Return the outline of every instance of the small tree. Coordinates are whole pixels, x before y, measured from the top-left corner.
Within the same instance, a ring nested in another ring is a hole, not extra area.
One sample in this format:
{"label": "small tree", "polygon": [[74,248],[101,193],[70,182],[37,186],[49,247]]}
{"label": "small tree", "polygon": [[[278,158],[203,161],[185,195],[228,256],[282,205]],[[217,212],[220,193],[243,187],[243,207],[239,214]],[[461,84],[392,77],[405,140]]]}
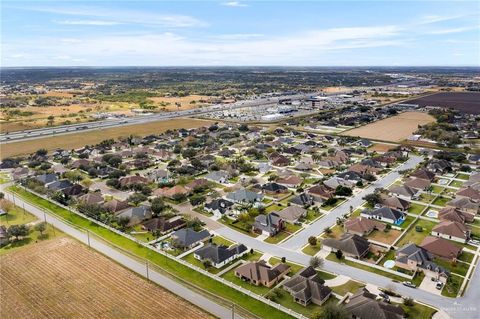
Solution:
{"label": "small tree", "polygon": [[122,231],[124,231],[127,227],[130,221],[130,218],[126,216],[122,217],[117,218],[117,223]]}
{"label": "small tree", "polygon": [[316,246],[317,242],[317,238],[313,236],[310,236],[308,239],[308,243],[312,246]]}
{"label": "small tree", "polygon": [[319,268],[323,267],[324,261],[324,259],[317,256],[313,256],[313,258],[312,256],[308,264],[314,268]]}
{"label": "small tree", "polygon": [[281,260],[282,263],[285,263],[286,261],[286,257],[282,257]]}
{"label": "small tree", "polygon": [[205,261],[204,259],[202,263],[204,267],[207,271],[212,265],[212,264],[210,260],[206,259]]}
{"label": "small tree", "polygon": [[337,250],[335,253],[336,258],[340,260],[343,258],[343,252],[341,250]]}
{"label": "small tree", "polygon": [[43,233],[46,229],[46,224],[45,222],[41,222],[37,224],[36,224],[34,229],[35,229],[37,232],[38,230],[43,238]]}
{"label": "small tree", "polygon": [[9,237],[13,237],[12,236],[16,238],[16,240],[19,240],[19,237],[22,236],[22,237],[28,235],[29,229],[27,225],[13,225],[8,228],[7,233]]}
{"label": "small tree", "polygon": [[414,300],[411,298],[410,297],[406,297],[405,299],[404,297],[403,303],[405,306],[412,307],[414,304]]}

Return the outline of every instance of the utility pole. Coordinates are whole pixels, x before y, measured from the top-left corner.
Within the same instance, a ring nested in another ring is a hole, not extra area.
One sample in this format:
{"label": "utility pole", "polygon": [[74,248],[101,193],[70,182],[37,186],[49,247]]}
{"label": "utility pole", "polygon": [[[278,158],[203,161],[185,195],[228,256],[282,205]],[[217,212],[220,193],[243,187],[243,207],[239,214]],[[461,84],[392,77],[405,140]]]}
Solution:
{"label": "utility pole", "polygon": [[87,240],[89,248],[91,247],[90,240],[89,230],[87,230]]}
{"label": "utility pole", "polygon": [[149,279],[149,264],[147,259],[146,261],[146,277],[148,281]]}
{"label": "utility pole", "polygon": [[232,304],[232,319],[236,318],[235,317],[235,304]]}

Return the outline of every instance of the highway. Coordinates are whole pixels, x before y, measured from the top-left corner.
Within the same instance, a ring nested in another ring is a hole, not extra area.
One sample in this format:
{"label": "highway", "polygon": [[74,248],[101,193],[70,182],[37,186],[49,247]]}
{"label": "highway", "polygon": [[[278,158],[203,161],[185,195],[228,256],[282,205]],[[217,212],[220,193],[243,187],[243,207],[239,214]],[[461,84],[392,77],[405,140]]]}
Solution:
{"label": "highway", "polygon": [[96,130],[130,125],[143,124],[156,121],[168,120],[176,118],[196,116],[223,110],[230,110],[247,107],[253,107],[277,103],[279,100],[289,98],[295,100],[307,98],[317,93],[309,93],[303,94],[289,95],[240,101],[230,104],[218,104],[202,108],[180,111],[157,113],[151,115],[114,119],[109,119],[97,121],[43,128],[0,134],[0,143],[9,143],[36,139],[41,138]]}

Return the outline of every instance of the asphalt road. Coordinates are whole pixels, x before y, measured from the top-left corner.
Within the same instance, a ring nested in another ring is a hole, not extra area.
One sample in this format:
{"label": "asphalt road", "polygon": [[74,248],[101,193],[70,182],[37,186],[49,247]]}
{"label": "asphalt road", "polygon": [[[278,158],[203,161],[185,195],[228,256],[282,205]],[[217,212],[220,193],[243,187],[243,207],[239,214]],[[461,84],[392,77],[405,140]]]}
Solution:
{"label": "asphalt road", "polygon": [[[107,256],[127,268],[146,278],[147,278],[147,265],[136,260],[128,256],[106,244],[69,225],[23,200],[15,195],[15,204],[20,207],[24,207],[28,211],[36,216],[41,220],[45,220],[58,229],[83,243],[88,245],[90,242],[90,247]],[[151,269],[148,270],[148,278],[152,281],[193,304],[219,318],[232,318],[232,310],[216,303],[205,297],[189,289],[177,282]],[[5,196],[8,200],[13,201],[13,196],[5,192]],[[234,319],[243,319],[240,315],[235,314]],[[2,185],[2,190],[6,185]]]}
{"label": "asphalt road", "polygon": [[305,229],[288,240],[282,243],[281,246],[286,249],[297,250],[306,244],[309,237],[312,236],[317,236],[322,233],[325,228],[334,225],[336,222],[337,218],[349,213],[351,205],[354,208],[359,207],[364,201],[362,198],[366,195],[372,193],[377,188],[385,188],[392,184],[397,179],[400,177],[399,171],[413,168],[422,162],[423,158],[419,156],[411,156],[407,161],[390,172],[384,177],[376,181],[364,189],[359,193],[356,194],[334,209],[330,211],[327,215],[318,220]]}
{"label": "asphalt road", "polygon": [[247,107],[252,107],[276,103],[281,99],[289,98],[294,99],[300,99],[315,95],[315,93],[290,95],[241,101],[230,104],[219,104],[197,109],[159,113],[147,116],[143,116],[115,119],[111,119],[75,124],[50,127],[0,134],[0,143],[9,143],[35,139],[52,136],[62,135],[116,127],[130,125],[143,124],[155,121],[159,121],[182,117],[197,116],[203,114],[225,110],[230,110]]}

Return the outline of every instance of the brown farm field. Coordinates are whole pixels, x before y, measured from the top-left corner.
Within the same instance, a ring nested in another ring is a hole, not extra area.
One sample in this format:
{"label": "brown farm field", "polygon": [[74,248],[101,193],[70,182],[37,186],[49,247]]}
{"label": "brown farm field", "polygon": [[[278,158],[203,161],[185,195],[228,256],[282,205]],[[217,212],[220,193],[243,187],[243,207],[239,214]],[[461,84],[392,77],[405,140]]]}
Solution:
{"label": "brown farm field", "polygon": [[135,135],[142,136],[152,134],[158,134],[170,129],[191,128],[196,128],[214,123],[210,121],[186,118],[181,118],[164,121],[158,121],[145,124],[124,126],[116,128],[69,134],[25,141],[4,144],[0,145],[0,158],[29,154],[41,148],[52,150],[60,148],[69,150],[98,143],[106,139],[124,137],[131,135]]}
{"label": "brown farm field", "polygon": [[394,142],[399,142],[404,140],[411,135],[418,129],[418,125],[424,125],[435,121],[435,118],[426,113],[418,112],[406,112],[395,116],[368,124],[354,129],[343,132],[340,134],[343,135],[352,136]]}
{"label": "brown farm field", "polygon": [[0,298],[2,302],[0,309],[0,317],[5,319],[22,318],[162,318],[211,318],[211,316],[188,302],[152,283],[147,281],[96,252],[68,237],[42,242],[4,256],[0,259],[1,273]]}

